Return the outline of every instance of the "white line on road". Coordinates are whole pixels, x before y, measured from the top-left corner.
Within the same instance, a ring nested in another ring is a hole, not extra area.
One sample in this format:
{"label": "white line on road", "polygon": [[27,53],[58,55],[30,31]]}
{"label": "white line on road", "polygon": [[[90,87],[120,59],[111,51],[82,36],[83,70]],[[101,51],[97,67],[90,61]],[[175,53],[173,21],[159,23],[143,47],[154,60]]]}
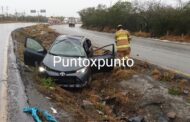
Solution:
{"label": "white line on road", "polygon": [[[10,41],[6,41],[6,43],[4,49],[4,53],[3,57],[4,55],[3,68],[3,74],[2,78],[3,77],[1,82],[0,95],[0,120],[3,122],[7,122],[7,76],[8,78],[7,73],[7,67],[8,51],[8,42]],[[7,40],[9,40],[8,38]]]}

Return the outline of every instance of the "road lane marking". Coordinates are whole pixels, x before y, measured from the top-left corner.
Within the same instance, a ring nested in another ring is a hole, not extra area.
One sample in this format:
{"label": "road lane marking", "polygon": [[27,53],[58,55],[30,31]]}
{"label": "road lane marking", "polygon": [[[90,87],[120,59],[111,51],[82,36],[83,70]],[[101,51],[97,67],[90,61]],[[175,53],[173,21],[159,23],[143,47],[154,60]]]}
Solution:
{"label": "road lane marking", "polygon": [[4,56],[3,54],[4,58],[3,65],[3,70],[2,68],[3,72],[3,73],[0,89],[0,120],[3,122],[7,122],[7,91],[8,93],[7,88],[7,77],[8,79],[7,72],[7,67],[8,61],[7,63],[8,59],[8,44],[10,37],[9,37],[6,42],[4,49]]}

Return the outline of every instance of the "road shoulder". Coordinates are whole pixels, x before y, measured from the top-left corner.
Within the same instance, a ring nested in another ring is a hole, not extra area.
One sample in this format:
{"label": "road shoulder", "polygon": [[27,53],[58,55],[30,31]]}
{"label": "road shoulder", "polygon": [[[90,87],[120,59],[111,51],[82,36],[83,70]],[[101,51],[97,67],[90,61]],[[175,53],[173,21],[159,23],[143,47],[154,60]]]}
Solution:
{"label": "road shoulder", "polygon": [[8,81],[7,79],[8,93],[8,113],[7,118],[8,122],[34,122],[32,117],[22,112],[22,110],[23,108],[28,106],[26,92],[25,94],[25,89],[21,79],[18,67],[16,63],[16,58],[13,49],[13,42],[11,37],[9,41],[8,58]]}
{"label": "road shoulder", "polygon": [[7,58],[8,52],[8,44],[5,44],[4,50],[4,54],[3,57],[4,55],[3,66],[3,73],[2,78],[0,84],[0,120],[3,120],[1,121],[6,122],[7,120],[7,62],[8,56]]}

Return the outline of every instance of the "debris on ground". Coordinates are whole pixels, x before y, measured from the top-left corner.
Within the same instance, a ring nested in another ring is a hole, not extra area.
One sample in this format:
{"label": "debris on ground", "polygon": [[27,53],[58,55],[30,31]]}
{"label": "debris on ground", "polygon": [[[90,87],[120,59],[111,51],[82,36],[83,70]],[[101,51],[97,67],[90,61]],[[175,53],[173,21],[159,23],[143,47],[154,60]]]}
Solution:
{"label": "debris on ground", "polygon": [[53,116],[47,111],[43,111],[43,114],[45,118],[48,122],[57,122],[57,121],[54,116]]}
{"label": "debris on ground", "polygon": [[24,112],[32,114],[33,119],[37,122],[42,122],[39,116],[38,117],[39,111],[37,108],[31,108],[27,107],[29,108],[24,108],[23,111]]}
{"label": "debris on ground", "polygon": [[[47,111],[45,111],[41,112],[38,108],[32,107],[27,107],[23,109],[23,113],[24,112],[32,114],[33,119],[37,122],[45,122],[43,121],[52,122],[57,122],[57,121],[54,116],[53,116]],[[41,120],[40,118],[42,115],[41,114],[42,114],[44,115],[43,116]],[[45,117],[45,121],[44,119]]]}
{"label": "debris on ground", "polygon": [[145,122],[143,117],[139,116],[135,117],[129,118],[128,122]]}
{"label": "debris on ground", "polygon": [[57,114],[57,110],[55,108],[51,107],[50,109],[51,109],[53,114]]}
{"label": "debris on ground", "polygon": [[89,102],[91,101],[83,100],[83,102],[81,106],[81,107],[85,109],[89,109],[90,111],[90,109],[94,109],[94,107],[93,103]]}
{"label": "debris on ground", "polygon": [[168,40],[182,42],[190,42],[190,35],[178,35],[180,36],[174,35],[166,35],[159,38],[162,40]]}
{"label": "debris on ground", "polygon": [[168,112],[167,115],[167,117],[171,119],[175,119],[176,117],[176,113],[172,111],[173,112]]}
{"label": "debris on ground", "polygon": [[184,95],[188,95],[189,94],[189,90],[185,89],[183,91]]}

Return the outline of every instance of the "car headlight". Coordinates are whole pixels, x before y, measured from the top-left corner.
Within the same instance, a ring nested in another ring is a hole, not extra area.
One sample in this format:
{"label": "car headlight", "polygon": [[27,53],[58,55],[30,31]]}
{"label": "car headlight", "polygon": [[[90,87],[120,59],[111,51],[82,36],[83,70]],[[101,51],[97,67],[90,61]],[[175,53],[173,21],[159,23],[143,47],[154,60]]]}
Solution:
{"label": "car headlight", "polygon": [[77,73],[85,73],[87,69],[85,66],[84,68],[77,70]]}
{"label": "car headlight", "polygon": [[40,70],[38,71],[42,73],[46,71],[46,69],[42,66],[40,66],[38,70]]}

